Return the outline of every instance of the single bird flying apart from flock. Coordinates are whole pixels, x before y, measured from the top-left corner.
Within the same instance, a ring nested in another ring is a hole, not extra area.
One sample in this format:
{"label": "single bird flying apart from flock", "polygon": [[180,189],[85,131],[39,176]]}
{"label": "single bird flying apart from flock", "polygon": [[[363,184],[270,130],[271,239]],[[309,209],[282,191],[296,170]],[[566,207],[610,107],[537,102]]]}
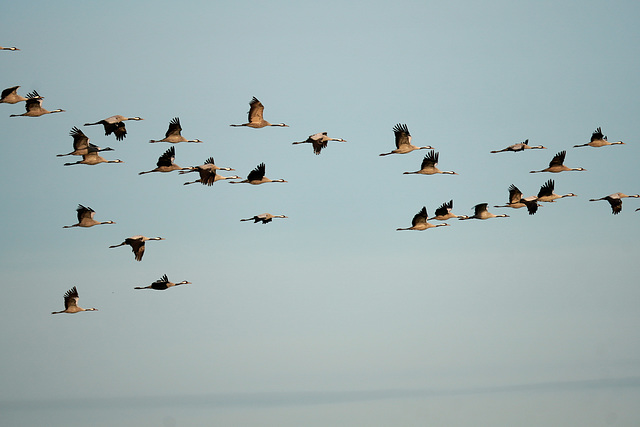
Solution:
{"label": "single bird flying apart from flock", "polygon": [[441,174],[446,174],[459,175],[455,172],[451,171],[443,171],[439,170],[436,166],[438,162],[439,157],[439,153],[432,150],[427,154],[425,156],[421,164],[421,169],[417,171],[411,172],[404,172],[404,174],[422,174],[426,175]]}
{"label": "single bird flying apart from flock", "polygon": [[283,123],[274,124],[270,123],[263,118],[264,107],[262,103],[255,97],[253,97],[249,104],[250,104],[250,109],[248,113],[248,123],[240,124],[232,124],[229,126],[238,127],[244,126],[254,128],[262,128],[268,126],[272,126],[287,127],[289,126]]}
{"label": "single bird flying apart from flock", "polygon": [[115,222],[110,220],[108,221],[100,222],[94,219],[95,211],[89,207],[86,207],[80,204],[76,210],[77,213],[78,223],[72,225],[64,226],[62,228],[83,227],[91,227],[96,225],[109,224],[115,224]]}
{"label": "single bird flying apart from flock", "polygon": [[620,145],[625,143],[621,141],[613,142],[609,142],[606,135],[605,137],[602,132],[599,126],[592,134],[591,138],[589,143],[584,144],[574,145],[574,148],[579,147],[586,147],[584,146],[597,147],[595,148],[611,145]]}
{"label": "single bird flying apart from flock", "polygon": [[115,115],[94,123],[85,123],[84,126],[98,125],[101,124],[103,125],[105,132],[105,137],[113,133],[118,141],[122,140],[126,137],[127,133],[124,121],[130,120],[134,120],[138,121],[143,119],[139,117],[127,117],[120,115]]}
{"label": "single bird flying apart from flock", "polygon": [[234,184],[239,183],[248,183],[253,185],[257,185],[270,182],[288,182],[283,179],[277,179],[273,180],[268,178],[264,176],[266,169],[265,163],[261,163],[254,169],[248,174],[247,179],[240,181],[229,181]]}
{"label": "single bird flying apart from flock", "polygon": [[66,110],[60,109],[50,110],[52,111],[47,110],[42,107],[42,102],[44,97],[40,96],[37,91],[33,91],[27,95],[27,99],[25,105],[26,112],[22,114],[13,114],[9,117],[17,117],[21,116],[28,117],[39,117],[44,115],[54,113],[63,112]]}
{"label": "single bird flying apart from flock", "polygon": [[77,305],[79,298],[79,296],[75,285],[74,287],[67,291],[64,296],[64,300],[65,310],[60,311],[56,312],[52,312],[52,314],[56,314],[67,313],[72,314],[84,311],[97,311],[97,308],[82,308]]}
{"label": "single bird flying apart from flock", "polygon": [[547,148],[541,145],[534,146],[530,146],[528,145],[529,141],[528,139],[524,141],[523,142],[511,145],[501,150],[490,151],[492,152],[490,153],[497,153],[509,151],[514,152],[518,152],[523,151],[527,149],[545,149]]}
{"label": "single bird flying apart from flock", "polygon": [[323,132],[321,133],[317,133],[308,137],[305,141],[294,142],[291,144],[296,144],[311,143],[315,154],[318,155],[321,153],[321,150],[327,147],[329,141],[346,142],[346,140],[338,138],[332,138],[327,136],[327,132]]}
{"label": "single bird flying apart from flock", "polygon": [[83,156],[89,154],[90,149],[92,152],[109,151],[113,151],[111,147],[101,148],[89,142],[90,140],[80,129],[74,126],[71,130],[69,135],[73,137],[73,145],[74,151],[66,154],[58,154],[57,157],[60,157],[72,155]]}
{"label": "single bird flying apart from flock", "polygon": [[429,146],[425,146],[419,147],[411,144],[411,135],[406,124],[396,124],[393,129],[395,137],[395,141],[396,149],[389,152],[380,154],[380,156],[385,156],[393,154],[406,154],[411,152],[415,150],[426,149],[433,149],[434,147]]}
{"label": "single bird flying apart from flock", "polygon": [[266,224],[270,222],[275,218],[288,218],[287,216],[283,215],[273,215],[269,213],[264,213],[262,214],[256,215],[250,218],[242,219],[239,221],[254,221],[254,223],[262,222],[262,224]]}
{"label": "single bird flying apart from flock", "polygon": [[187,167],[183,168],[174,163],[175,157],[175,148],[176,147],[172,146],[164,152],[159,158],[157,162],[157,166],[155,169],[147,171],[139,172],[139,175],[155,172],[170,172],[176,170],[182,170],[180,171],[191,170]]}
{"label": "single bird flying apart from flock", "polygon": [[553,173],[557,173],[565,171],[585,171],[587,170],[581,167],[575,168],[570,168],[564,165],[565,155],[566,157],[566,151],[563,150],[555,155],[549,164],[549,167],[542,170],[536,171],[530,171],[530,173],[549,172]]}
{"label": "single bird flying apart from flock", "polygon": [[142,289],[161,290],[165,290],[175,286],[186,284],[191,284],[191,282],[185,280],[178,283],[174,283],[169,281],[166,274],[159,279],[154,282],[150,285],[145,287],[136,287],[133,289]]}
{"label": "single bird flying apart from flock", "polygon": [[434,224],[428,223],[428,214],[425,206],[412,218],[412,226],[407,228],[397,228],[396,231],[413,230],[417,231],[421,231],[426,230],[430,228],[434,228],[444,226],[449,226],[449,223]]}
{"label": "single bird flying apart from flock", "polygon": [[614,193],[604,197],[597,199],[591,199],[588,201],[597,201],[604,200],[608,201],[611,206],[612,210],[612,214],[616,215],[620,213],[622,209],[622,198],[640,198],[640,195],[636,194],[637,195],[627,195],[623,193],[617,192],[619,193]]}
{"label": "single bird flying apart from flock", "polygon": [[135,256],[136,261],[141,261],[144,254],[145,248],[145,242],[155,240],[165,240],[164,238],[160,237],[149,238],[141,235],[137,235],[125,239],[125,241],[117,245],[109,246],[109,248],[115,248],[120,246],[127,245],[131,246],[133,252]]}
{"label": "single bird flying apart from flock", "polygon": [[203,141],[196,139],[192,140],[188,140],[181,135],[182,128],[178,117],[174,117],[170,122],[169,126],[164,138],[160,140],[149,140],[150,143],[164,142],[175,143],[183,142],[202,143]]}

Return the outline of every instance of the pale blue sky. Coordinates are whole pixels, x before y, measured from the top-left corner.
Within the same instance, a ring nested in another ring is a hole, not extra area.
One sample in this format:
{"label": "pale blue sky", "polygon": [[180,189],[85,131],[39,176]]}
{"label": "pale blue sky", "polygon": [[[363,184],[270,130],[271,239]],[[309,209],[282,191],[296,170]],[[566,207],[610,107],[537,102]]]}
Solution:
{"label": "pale blue sky", "polygon": [[[20,86],[21,95],[36,89],[45,98],[43,107],[67,112],[38,118],[8,118],[24,111],[24,104],[0,105],[0,134],[3,140],[0,266],[4,285],[0,337],[0,423],[8,425],[65,425],[178,425],[301,425],[568,425],[639,424],[637,398],[640,373],[638,258],[640,199],[626,199],[621,215],[613,216],[607,202],[587,202],[614,192],[640,193],[638,99],[640,5],[633,1],[490,2],[243,2],[221,6],[206,2],[11,2],[4,6],[0,45],[21,47],[20,52],[0,51],[0,87]],[[163,137],[171,117],[180,117],[185,138],[204,140],[203,144],[175,144],[177,165],[198,165],[211,156],[243,177],[259,163],[266,162],[268,178],[286,178],[287,184],[183,186],[193,175],[137,173],[152,168],[169,145],[147,143]],[[450,221],[451,226],[420,232],[399,232],[424,205],[431,214],[442,203],[454,198],[454,213],[470,215],[475,203],[505,204],[510,183],[532,196],[548,178],[555,179],[556,193],[579,195],[543,206],[534,217],[521,210],[492,208],[511,217],[484,221]],[[416,145],[433,145],[440,154],[440,169],[457,171],[459,176],[415,176],[401,173],[418,170],[425,151],[379,158],[394,147],[392,127],[406,122]],[[78,125],[97,145],[115,148],[103,156],[125,163],[65,167],[56,154],[71,151],[70,128]],[[81,126],[116,114],[144,117],[144,121],[127,123],[128,137],[120,143],[99,128]],[[291,127],[256,129],[228,127],[243,122],[252,96],[264,102],[266,120]],[[135,234],[165,237],[165,241],[148,243],[143,262],[135,262],[129,248],[107,249]],[[99,220],[118,223],[85,229],[61,229],[74,222],[77,204],[93,207]],[[76,285],[82,307],[98,307],[99,312],[51,316],[62,307],[63,292]],[[349,142],[332,144],[317,157],[309,145],[290,145],[322,130]],[[532,175],[561,150],[567,150],[566,164],[588,171]],[[194,283],[164,292],[134,291],[133,286],[145,286],[164,275]],[[576,149],[599,125],[611,141],[623,140],[627,145]],[[518,153],[488,153],[526,139],[549,148]],[[266,225],[238,221],[264,211],[289,216]],[[285,398],[300,393],[328,393],[332,398],[315,401]],[[144,402],[156,396],[182,403],[159,408]],[[53,407],[75,408],[76,424]],[[123,416],[105,420],[109,406]],[[141,399],[128,406],[114,399]],[[265,405],[271,395],[285,403]],[[545,390],[527,388],[542,382]]]}

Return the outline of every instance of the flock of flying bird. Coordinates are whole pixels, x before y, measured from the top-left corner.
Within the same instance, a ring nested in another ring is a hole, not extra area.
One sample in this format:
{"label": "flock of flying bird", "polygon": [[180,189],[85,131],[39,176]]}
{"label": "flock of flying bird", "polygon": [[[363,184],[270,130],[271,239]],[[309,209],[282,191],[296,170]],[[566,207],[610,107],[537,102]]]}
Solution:
{"label": "flock of flying bird", "polygon": [[[220,180],[237,180],[230,183],[247,183],[255,185],[271,182],[288,182],[283,179],[270,179],[265,176],[266,167],[263,162],[250,172],[245,180],[238,176],[220,176],[217,171],[235,171],[228,167],[217,167],[212,156],[205,160],[204,165],[181,167],[175,164],[175,147],[171,146],[159,158],[155,169],[139,172],[140,175],[156,172],[168,172],[177,171],[181,174],[197,172],[200,178],[183,184],[199,183],[209,186]],[[510,216],[505,214],[497,215],[488,211],[488,203],[477,204],[471,216],[453,214],[453,199],[436,208],[434,217],[429,217],[425,206],[413,217],[411,227],[396,229],[420,231],[450,225],[445,221],[455,218],[460,220],[477,219],[483,220]],[[422,149],[431,150],[424,156],[419,170],[403,173],[427,175],[441,174],[458,175],[453,171],[443,171],[438,168],[439,154],[432,146],[419,147],[411,144],[411,135],[406,124],[398,124],[393,128],[396,149],[379,155],[406,154]],[[522,192],[513,184],[508,187],[509,197],[507,204],[493,206],[500,208],[507,207],[516,209],[526,207],[529,215],[536,214],[541,202],[551,202],[566,197],[576,197],[573,193],[559,195],[554,192],[555,181],[550,179],[541,186],[537,196],[524,197]],[[75,125],[70,132],[73,142],[73,151],[58,156],[82,156],[82,160],[66,163],[65,166],[80,164],[93,165],[104,163],[122,163],[121,159],[107,160],[98,153],[113,150],[109,147],[101,148],[91,143],[89,138]],[[64,109],[47,110],[42,107],[44,97],[34,90],[23,97],[16,92],[21,86],[14,86],[1,91],[0,103],[14,104],[25,101],[25,114],[12,114],[10,117],[38,117],[48,114],[64,112]],[[115,115],[93,123],[85,123],[84,126],[103,125],[106,137],[112,134],[121,142],[127,135],[125,122],[144,120],[140,117],[129,117]],[[229,125],[236,127],[262,128],[267,126],[288,127],[285,123],[271,124],[263,118],[264,105],[253,96],[248,114],[248,123]],[[175,116],[170,123],[163,139],[148,141],[152,143],[203,143],[198,139],[187,139],[181,135],[182,129],[179,118]],[[86,228],[103,224],[115,224],[114,221],[98,221],[94,219],[95,210],[79,204],[76,211],[78,222],[62,228],[82,227]],[[149,237],[139,235],[126,238],[122,243],[108,247],[130,246],[137,261],[142,261],[147,241],[165,240],[161,237]],[[326,132],[320,132],[292,144],[310,143],[318,156],[330,141],[347,142],[343,139],[328,137]],[[64,294],[65,309],[51,314],[97,311],[95,308],[82,308],[77,305],[79,297],[75,286]],[[576,171],[586,171],[581,167],[571,168],[564,165],[566,151],[560,151],[551,160],[548,167],[541,170],[530,171],[530,173]],[[631,195],[618,192],[591,201],[609,201],[613,215],[622,212],[622,198],[640,198],[639,194]],[[593,133],[589,142],[574,147],[598,147],[625,144],[621,141],[609,142],[599,126]],[[185,280],[177,283],[170,282],[166,274],[148,286],[133,289],[165,290],[175,286],[192,283]],[[490,153],[525,151],[529,149],[547,149],[542,145],[532,146],[527,140]],[[287,216],[264,213],[240,220],[266,224],[277,218],[287,218]],[[14,47],[6,48],[0,46],[0,50],[21,50]],[[442,221],[438,224],[429,223],[433,220]]]}

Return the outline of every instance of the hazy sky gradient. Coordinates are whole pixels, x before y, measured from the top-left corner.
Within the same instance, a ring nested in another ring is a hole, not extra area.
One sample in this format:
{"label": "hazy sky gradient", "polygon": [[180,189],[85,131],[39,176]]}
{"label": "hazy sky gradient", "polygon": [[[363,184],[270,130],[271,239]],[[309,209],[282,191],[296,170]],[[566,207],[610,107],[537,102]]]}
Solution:
{"label": "hazy sky gradient", "polygon": [[[3,141],[0,266],[4,285],[0,337],[0,406],[0,423],[8,425],[62,425],[211,425],[412,425],[631,425],[639,423],[637,379],[640,375],[638,255],[640,199],[625,199],[621,214],[614,216],[607,202],[587,202],[614,192],[640,193],[638,112],[640,57],[637,2],[357,2],[244,2],[219,6],[206,2],[65,2],[10,2],[4,8],[0,45],[21,47],[19,52],[0,51],[1,88],[21,85],[20,95],[35,90],[45,97],[43,107],[67,112],[38,118],[8,117],[24,112],[24,104],[0,105],[0,131]],[[286,178],[287,184],[182,186],[197,174],[143,174],[171,144],[148,144],[163,137],[171,118],[180,117],[185,138],[203,140],[204,144],[175,144],[177,165],[197,166],[210,156],[242,177],[263,161],[269,178]],[[424,205],[431,215],[443,202],[454,199],[454,213],[470,215],[475,203],[506,204],[510,183],[532,196],[551,177],[557,193],[579,195],[542,206],[534,217],[522,209],[490,208],[511,218],[449,222],[452,226],[419,232],[399,232]],[[387,390],[474,391],[463,395],[403,395],[392,398],[296,403],[268,409],[249,399],[242,411],[204,403],[189,409],[188,396],[286,396],[298,393],[374,393]],[[425,152],[379,157],[394,148],[393,125],[406,122],[416,145],[433,145],[440,154],[440,169],[458,171],[458,176],[402,175],[419,169]],[[71,128],[78,125],[96,145],[115,148],[103,157],[124,160],[124,164],[62,166],[80,158],[54,156],[72,150]],[[156,396],[182,403],[161,409],[115,405],[123,416],[104,421],[105,408],[87,409],[79,399],[150,399]],[[97,127],[81,126],[116,114],[144,117],[145,121],[127,123],[128,137],[120,143]],[[232,128],[229,124],[244,123],[252,95],[265,104],[265,119],[289,128]],[[148,243],[143,262],[136,262],[129,247],[107,249],[138,233],[167,240]],[[82,307],[98,307],[99,312],[51,316],[63,307],[63,292],[76,285]],[[118,223],[85,229],[61,229],[76,222],[76,205],[92,206],[98,220]],[[317,157],[308,144],[290,144],[322,130],[348,143],[332,143]],[[560,150],[567,150],[566,165],[588,171],[534,175]],[[508,391],[510,386],[582,382],[605,381],[604,387]],[[624,146],[578,148],[599,125],[611,141],[624,140]],[[164,292],[133,291],[162,277],[194,283]],[[488,153],[525,140],[549,149],[514,153]],[[263,212],[289,216],[266,225],[238,221]],[[54,414],[60,398],[65,408],[77,402],[77,423]]]}

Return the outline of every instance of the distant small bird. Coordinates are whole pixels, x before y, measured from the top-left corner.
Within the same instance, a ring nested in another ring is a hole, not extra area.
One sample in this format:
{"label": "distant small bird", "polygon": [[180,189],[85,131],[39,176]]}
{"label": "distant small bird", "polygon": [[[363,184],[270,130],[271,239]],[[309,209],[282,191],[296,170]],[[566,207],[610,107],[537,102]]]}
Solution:
{"label": "distant small bird", "polygon": [[155,169],[147,171],[139,172],[139,175],[155,172],[170,172],[175,170],[179,170],[183,171],[190,170],[190,168],[183,168],[174,163],[175,157],[175,148],[176,147],[172,146],[164,152],[159,158],[157,162],[157,166]]}
{"label": "distant small bird", "polygon": [[84,311],[97,311],[97,308],[82,308],[77,305],[79,297],[76,287],[76,285],[64,294],[64,300],[65,310],[60,311],[56,312],[52,312],[52,314],[56,314],[67,313],[72,314]]}
{"label": "distant small bird", "polygon": [[3,90],[0,96],[0,103],[4,103],[13,104],[27,100],[28,99],[17,94],[17,90],[21,86],[15,86]]}
{"label": "distant small bird", "polygon": [[538,208],[537,198],[534,196],[524,198],[522,193],[515,185],[511,184],[508,189],[509,193],[509,202],[505,205],[497,205],[493,207],[500,207],[521,208],[526,206],[530,216],[536,213]]}
{"label": "distant small bird", "polygon": [[90,140],[81,130],[74,126],[70,132],[70,136],[72,136],[74,141],[73,142],[74,151],[66,154],[58,154],[57,157],[61,157],[65,156],[74,155],[80,156],[89,154],[90,149],[92,152],[109,151],[113,151],[111,147],[101,148],[89,142]]}
{"label": "distant small bird", "polygon": [[447,226],[451,225],[447,223],[435,224],[428,223],[428,214],[425,206],[412,218],[412,226],[408,228],[397,228],[396,231],[412,230],[421,231],[426,230],[430,228],[434,228],[443,226]]}
{"label": "distant small bird", "polygon": [[0,47],[0,50],[19,51],[21,50],[16,47]]}
{"label": "distant small bird", "polygon": [[253,185],[257,185],[269,182],[288,182],[283,179],[277,179],[273,180],[268,178],[263,175],[265,175],[266,167],[264,163],[261,163],[254,169],[248,174],[247,179],[240,181],[231,181],[232,184],[239,183],[248,183]]}
{"label": "distant small bird", "polygon": [[165,290],[175,286],[186,284],[190,284],[192,283],[185,280],[181,282],[177,283],[173,283],[169,281],[166,274],[159,279],[154,282],[150,285],[145,287],[136,287],[133,289],[144,289],[161,290]]}
{"label": "distant small bird", "polygon": [[115,115],[94,123],[85,123],[84,126],[98,125],[101,124],[103,125],[105,132],[105,137],[113,133],[118,141],[122,140],[126,137],[127,133],[124,121],[131,120],[139,121],[145,119],[138,117],[127,117],[120,115]]}
{"label": "distant small bird", "polygon": [[599,126],[592,134],[591,138],[589,143],[577,145],[574,145],[574,148],[587,146],[594,147],[601,147],[611,145],[615,145],[626,144],[621,141],[613,142],[609,142],[606,135],[605,137],[602,132]]}
{"label": "distant small bird", "polygon": [[141,235],[137,235],[125,239],[125,241],[118,245],[109,246],[109,248],[115,248],[120,246],[127,245],[131,246],[133,252],[135,256],[136,261],[141,261],[144,254],[145,248],[145,242],[153,240],[166,240],[160,237],[149,238]]}
{"label": "distant small bird", "polygon": [[503,214],[497,215],[490,213],[487,209],[489,203],[482,203],[474,206],[474,215],[466,217],[459,218],[460,220],[473,219],[477,219],[484,220],[492,218],[503,217],[509,217],[509,215]]}
{"label": "distant small bird", "polygon": [[563,194],[565,195],[559,195],[554,192],[554,185],[555,185],[553,180],[550,179],[542,185],[538,193],[537,197],[537,201],[542,202],[553,202],[558,199],[566,197],[576,197],[577,195],[573,193]]}
{"label": "distant small bird", "polygon": [[327,132],[323,132],[321,133],[317,133],[308,137],[305,141],[294,142],[291,144],[296,144],[311,143],[315,154],[318,155],[321,153],[321,150],[327,147],[329,141],[346,142],[346,140],[338,138],[332,138],[327,136]]}
{"label": "distant small bird", "polygon": [[203,141],[196,139],[192,140],[188,140],[181,135],[182,128],[178,117],[174,117],[170,122],[167,132],[165,134],[165,138],[160,140],[149,140],[150,143],[164,142],[175,143],[183,142],[202,143]]}
{"label": "distant small bird", "polygon": [[640,195],[636,194],[637,195],[627,195],[623,193],[617,192],[619,193],[614,193],[604,197],[597,199],[591,199],[588,201],[597,201],[604,200],[608,201],[611,206],[612,210],[612,214],[616,215],[620,213],[622,209],[622,198],[640,198]]}
{"label": "distant small bird", "polygon": [[501,150],[491,151],[491,153],[498,153],[508,151],[514,152],[518,152],[523,151],[527,149],[545,149],[547,148],[541,145],[534,146],[530,146],[528,145],[529,141],[527,138],[526,140],[520,143],[514,144],[507,147]]}
{"label": "distant small bird", "polygon": [[456,215],[451,212],[453,208],[453,200],[448,201],[450,202],[443,203],[440,207],[435,210],[435,216],[431,218],[428,218],[428,220],[434,220],[445,221],[449,219],[467,217],[465,216],[460,216]]}
{"label": "distant small bird", "polygon": [[27,99],[25,105],[26,112],[22,114],[14,114],[9,117],[17,117],[21,116],[30,117],[39,117],[44,115],[54,113],[63,112],[66,110],[58,109],[50,111],[42,108],[42,101],[45,97],[40,96],[37,91],[33,91],[27,95]]}
{"label": "distant small bird", "polygon": [[[75,164],[96,165],[102,163],[123,163],[123,161],[119,159],[111,160],[107,160],[99,155],[100,148],[90,144],[87,150],[87,154],[82,155],[83,159],[79,161],[69,163],[65,163],[64,166],[77,165]],[[106,151],[107,149],[101,150]]]}
{"label": "distant small bird", "polygon": [[404,154],[409,153],[415,150],[426,149],[434,149],[430,146],[425,146],[419,147],[411,144],[411,135],[406,124],[396,124],[393,129],[395,137],[395,141],[396,149],[389,152],[380,154],[380,156],[384,156],[394,154]]}
{"label": "distant small bird", "polygon": [[426,175],[441,174],[448,174],[459,175],[455,172],[451,171],[443,171],[439,170],[436,166],[438,162],[439,157],[439,153],[432,150],[425,156],[421,164],[421,169],[417,171],[413,172],[404,172],[404,174],[422,174]]}
{"label": "distant small bird", "polygon": [[262,214],[256,215],[251,218],[243,219],[239,220],[242,221],[254,221],[254,223],[263,222],[261,223],[266,224],[272,221],[272,219],[277,218],[288,218],[287,216],[283,215],[273,215],[269,213],[264,213]]}
{"label": "distant small bird", "polygon": [[91,227],[95,225],[110,224],[115,224],[115,222],[110,220],[109,221],[101,222],[94,220],[95,211],[89,207],[86,207],[80,204],[76,210],[77,213],[78,223],[73,225],[63,226],[63,228],[82,227]]}
{"label": "distant small bird", "polygon": [[248,123],[240,124],[232,124],[229,126],[238,127],[244,126],[254,128],[262,128],[267,126],[271,126],[288,127],[285,123],[272,124],[267,121],[263,119],[263,115],[264,107],[262,103],[254,96],[250,102],[250,109],[248,113]]}
{"label": "distant small bird", "polygon": [[585,171],[587,170],[581,167],[575,168],[569,168],[563,164],[566,156],[566,151],[563,150],[555,155],[549,164],[549,167],[542,170],[536,171],[530,171],[530,173],[549,172],[554,173],[558,173],[564,171]]}

